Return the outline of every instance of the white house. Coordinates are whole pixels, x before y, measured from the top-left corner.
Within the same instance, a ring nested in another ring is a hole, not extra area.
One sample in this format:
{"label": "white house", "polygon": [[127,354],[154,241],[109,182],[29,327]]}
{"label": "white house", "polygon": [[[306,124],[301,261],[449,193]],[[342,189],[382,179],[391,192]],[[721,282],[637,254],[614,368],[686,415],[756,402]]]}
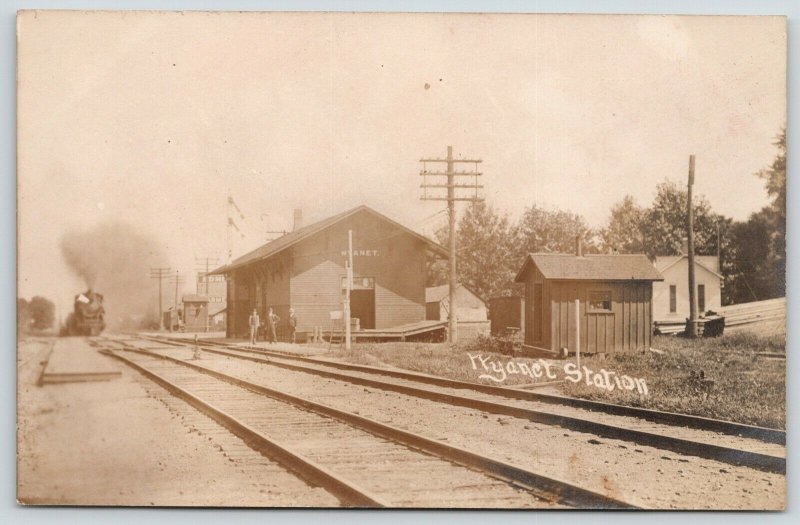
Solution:
{"label": "white house", "polygon": [[[689,317],[688,254],[673,256],[658,256],[654,263],[655,267],[663,276],[665,280],[653,282],[653,320],[657,323],[673,323],[685,321]],[[710,310],[718,312],[721,307],[721,292],[723,277],[720,273],[718,256],[695,256],[695,282],[697,289],[696,295],[698,307],[697,311],[700,316]]]}
{"label": "white house", "polygon": [[[459,284],[456,289],[456,299],[457,309],[456,316],[460,338],[467,339],[481,334],[488,335],[490,327],[487,315],[487,307],[485,302],[475,293],[463,285]],[[449,316],[449,285],[426,288],[426,320],[447,320]]]}

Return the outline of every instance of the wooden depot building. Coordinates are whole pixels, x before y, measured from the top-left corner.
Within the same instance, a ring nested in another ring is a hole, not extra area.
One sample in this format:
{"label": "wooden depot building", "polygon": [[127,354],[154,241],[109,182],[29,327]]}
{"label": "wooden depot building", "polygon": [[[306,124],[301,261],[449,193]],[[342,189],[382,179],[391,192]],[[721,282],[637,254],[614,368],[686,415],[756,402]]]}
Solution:
{"label": "wooden depot building", "polygon": [[294,308],[297,319],[298,341],[320,331],[329,332],[341,317],[346,284],[348,249],[348,231],[352,229],[354,286],[351,292],[351,317],[358,319],[360,335],[373,335],[377,339],[397,334],[397,339],[424,332],[434,325],[443,330],[441,323],[426,321],[425,277],[428,254],[446,259],[448,253],[442,246],[366,206],[360,206],[307,226],[296,225],[293,231],[236,259],[211,273],[225,275],[228,283],[227,290],[227,337],[245,337],[249,330],[249,315],[255,307],[263,321],[270,306],[281,319],[278,326],[278,339],[285,332],[289,308]]}
{"label": "wooden depot building", "polygon": [[525,284],[524,341],[525,346],[554,353],[562,353],[565,348],[570,354],[576,351],[576,326],[579,319],[580,353],[606,353],[644,350],[650,348],[653,318],[652,297],[653,282],[664,280],[645,255],[582,255],[579,243],[575,254],[529,254],[514,280]]}

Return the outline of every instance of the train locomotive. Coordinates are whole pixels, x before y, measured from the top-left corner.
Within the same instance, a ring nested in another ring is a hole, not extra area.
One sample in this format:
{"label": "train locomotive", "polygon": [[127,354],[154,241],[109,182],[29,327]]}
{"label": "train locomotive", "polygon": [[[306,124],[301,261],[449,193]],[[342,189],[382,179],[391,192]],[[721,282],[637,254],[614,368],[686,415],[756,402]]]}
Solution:
{"label": "train locomotive", "polygon": [[66,325],[66,335],[94,336],[99,335],[106,326],[104,318],[105,312],[103,305],[103,295],[93,292],[90,288],[87,292],[76,295],[74,302],[74,311],[67,316]]}

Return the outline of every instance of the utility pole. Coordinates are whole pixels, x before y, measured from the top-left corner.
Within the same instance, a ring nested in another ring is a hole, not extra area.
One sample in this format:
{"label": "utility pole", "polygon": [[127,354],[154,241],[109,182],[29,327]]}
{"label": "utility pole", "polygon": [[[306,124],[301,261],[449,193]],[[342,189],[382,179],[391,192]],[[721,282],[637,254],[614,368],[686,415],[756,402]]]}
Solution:
{"label": "utility pole", "polygon": [[[174,306],[173,311],[173,315],[178,316],[178,294],[179,286],[184,283],[184,278],[179,275],[179,271],[177,269],[175,275],[171,278],[170,282],[175,284]],[[172,316],[171,316],[169,329],[172,331],[173,322],[172,321]]]}
{"label": "utility pole", "polygon": [[351,305],[350,303],[351,291],[353,283],[353,253],[352,230],[348,230],[348,256],[346,282],[346,291],[344,304],[345,316],[345,349],[349,351],[351,348]]}
{"label": "utility pole", "polygon": [[[420,186],[423,190],[422,200],[446,201],[448,206],[449,236],[449,296],[448,319],[448,341],[452,344],[457,343],[456,289],[457,285],[456,240],[456,216],[455,201],[478,202],[484,200],[478,196],[478,192],[483,186],[478,184],[478,177],[482,175],[477,169],[482,160],[478,159],[453,159],[452,146],[448,146],[446,159],[433,158],[420,160],[423,164],[423,169],[420,173],[423,178],[423,182]],[[429,163],[446,163],[446,171],[428,171],[427,165]],[[454,165],[458,163],[465,163],[474,164],[474,171],[456,171]],[[429,189],[446,188],[447,192],[446,198],[440,194],[428,195]],[[455,182],[457,176],[473,177],[474,181],[459,184]],[[456,194],[457,189],[467,189],[474,190],[474,195],[469,196]],[[446,177],[446,183],[442,184],[438,177]],[[435,182],[429,183],[427,177],[433,177]]]}
{"label": "utility pole", "polygon": [[244,235],[237,225],[234,213],[238,215],[243,222],[246,218],[234,200],[230,190],[228,190],[227,205],[227,223],[226,227],[227,241],[227,264],[231,263],[233,251],[233,244],[234,228],[238,233],[244,239]]}
{"label": "utility pole", "polygon": [[[267,230],[263,233],[265,233],[265,238],[267,242],[274,240],[288,233],[288,231],[284,230]],[[267,214],[260,214],[260,218],[262,222],[267,222],[264,220],[270,216]]]}
{"label": "utility pole", "polygon": [[150,268],[150,278],[158,279],[159,287],[158,299],[159,309],[158,315],[159,321],[159,328],[162,332],[164,330],[163,317],[162,294],[162,283],[163,279],[169,276],[171,269],[168,267],[159,267],[157,268]]}
{"label": "utility pole", "polygon": [[[200,269],[196,270],[201,273],[202,277],[205,282],[205,289],[203,295],[205,295],[208,300],[206,304],[207,311],[206,312],[206,321],[205,332],[210,332],[210,303],[209,288],[210,284],[209,281],[210,265],[217,265],[219,260],[218,258],[204,257],[206,258],[196,258],[196,263]],[[199,296],[201,293],[199,283],[196,289]],[[201,272],[204,265],[205,271]]]}
{"label": "utility pole", "polygon": [[226,235],[227,253],[227,257],[226,264],[230,264],[232,260],[233,247],[233,243],[232,230],[234,224],[231,211],[232,206],[233,202],[230,190],[228,190],[226,209],[227,218],[226,225]]}
{"label": "utility pole", "polygon": [[694,183],[695,161],[695,156],[690,154],[689,161],[688,188],[687,209],[688,249],[688,278],[690,309],[690,314],[688,324],[686,328],[687,335],[691,338],[697,337],[697,308],[695,278],[694,253],[694,233],[693,228],[694,224],[692,198],[692,188]]}
{"label": "utility pole", "polygon": [[210,257],[198,258],[196,256],[195,261],[197,266],[196,271],[201,274],[205,283],[204,291],[200,286],[198,281],[198,286],[196,286],[196,291],[198,295],[204,295],[208,296],[209,292],[209,286],[208,275],[210,272],[210,267],[219,264],[219,259],[215,257],[214,258]]}

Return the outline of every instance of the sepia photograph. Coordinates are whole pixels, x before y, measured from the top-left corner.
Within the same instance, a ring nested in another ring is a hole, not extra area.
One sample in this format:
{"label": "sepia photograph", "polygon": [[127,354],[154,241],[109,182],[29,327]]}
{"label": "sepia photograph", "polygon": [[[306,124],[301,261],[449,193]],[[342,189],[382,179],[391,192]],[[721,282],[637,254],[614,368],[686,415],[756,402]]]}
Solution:
{"label": "sepia photograph", "polygon": [[20,10],[17,14],[16,502],[21,506],[106,506],[143,507],[782,511],[786,509],[786,250],[787,20],[785,16],[436,13]]}

